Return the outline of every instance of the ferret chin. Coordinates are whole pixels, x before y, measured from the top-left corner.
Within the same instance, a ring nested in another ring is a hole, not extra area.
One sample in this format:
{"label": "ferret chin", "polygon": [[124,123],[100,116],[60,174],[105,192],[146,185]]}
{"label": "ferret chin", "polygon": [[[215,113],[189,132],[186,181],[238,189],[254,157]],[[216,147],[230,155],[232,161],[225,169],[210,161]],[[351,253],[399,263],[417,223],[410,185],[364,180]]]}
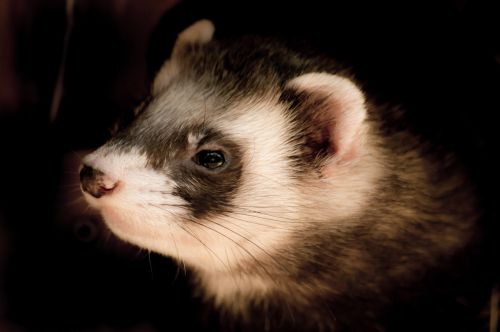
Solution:
{"label": "ferret chin", "polygon": [[82,189],[90,204],[101,211],[108,226],[118,237],[144,248],[169,256],[191,268],[196,277],[199,292],[214,303],[228,329],[255,331],[383,331],[388,329],[386,313],[400,303],[411,301],[422,289],[423,279],[450,263],[453,257],[469,243],[478,216],[473,192],[452,155],[431,155],[423,142],[396,123],[400,110],[376,105],[366,95],[350,73],[331,60],[302,55],[273,41],[250,37],[234,41],[219,41],[213,38],[214,28],[211,22],[204,20],[195,23],[180,34],[169,58],[158,73],[148,99],[136,111],[136,118],[108,142],[85,158],[80,175]]}

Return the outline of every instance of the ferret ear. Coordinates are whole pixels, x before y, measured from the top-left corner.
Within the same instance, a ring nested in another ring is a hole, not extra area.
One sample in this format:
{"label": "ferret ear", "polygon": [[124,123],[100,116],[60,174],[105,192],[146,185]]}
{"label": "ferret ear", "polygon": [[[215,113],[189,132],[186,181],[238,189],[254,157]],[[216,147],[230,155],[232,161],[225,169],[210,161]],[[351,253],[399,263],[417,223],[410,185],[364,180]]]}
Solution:
{"label": "ferret ear", "polygon": [[199,44],[201,45],[209,42],[212,40],[215,29],[213,23],[209,20],[204,19],[196,22],[184,30],[179,34],[177,39],[174,45],[171,58],[174,58],[186,45],[195,44]]}
{"label": "ferret ear", "polygon": [[189,45],[202,45],[211,41],[215,30],[213,23],[209,20],[203,19],[194,23],[181,32],[178,36],[174,45],[170,58],[163,65],[157,74],[153,82],[152,93],[154,95],[161,91],[166,86],[170,80],[178,71],[178,64],[176,59],[180,56],[182,56],[182,52],[185,47]]}
{"label": "ferret ear", "polygon": [[350,80],[346,78],[326,73],[308,73],[295,78],[288,82],[287,89],[291,89],[295,94],[301,100],[297,116],[303,119],[308,137],[303,139],[310,146],[322,149],[322,153],[328,157],[329,165],[352,161],[358,156],[364,140],[366,126],[365,121],[367,114],[364,95],[358,87]]}

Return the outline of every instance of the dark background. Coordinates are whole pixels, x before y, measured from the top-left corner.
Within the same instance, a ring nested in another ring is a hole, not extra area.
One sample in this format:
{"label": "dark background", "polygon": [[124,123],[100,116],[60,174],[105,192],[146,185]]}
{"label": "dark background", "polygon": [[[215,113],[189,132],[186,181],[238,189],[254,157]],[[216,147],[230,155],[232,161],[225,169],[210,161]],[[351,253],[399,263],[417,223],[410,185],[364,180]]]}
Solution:
{"label": "dark background", "polygon": [[498,3],[461,0],[440,1],[388,2],[333,1],[327,5],[323,2],[247,1],[190,1],[76,0],[64,70],[64,92],[55,121],[50,121],[50,110],[64,47],[64,38],[68,23],[64,1],[28,1],[0,0],[0,217],[0,331],[152,331],[197,329],[200,302],[192,297],[187,278],[170,260],[121,243],[111,236],[80,198],[76,174],[80,155],[104,142],[114,121],[128,113],[148,92],[148,83],[167,55],[178,32],[198,18],[213,19],[218,37],[254,33],[276,36],[313,48],[330,55],[352,68],[365,90],[379,101],[403,105],[408,111],[406,119],[416,132],[459,154],[479,190],[486,214],[479,225],[481,231],[480,246],[470,254],[470,277],[481,281],[487,287],[498,278],[498,209],[496,205],[498,182],[498,130],[497,114],[500,110],[500,12]]}

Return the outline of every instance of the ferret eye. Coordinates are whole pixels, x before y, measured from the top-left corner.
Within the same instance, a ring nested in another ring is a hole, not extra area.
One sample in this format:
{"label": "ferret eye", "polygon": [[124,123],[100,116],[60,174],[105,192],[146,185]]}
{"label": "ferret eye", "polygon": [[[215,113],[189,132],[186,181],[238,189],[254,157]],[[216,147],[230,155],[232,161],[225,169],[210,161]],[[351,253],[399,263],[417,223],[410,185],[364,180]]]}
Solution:
{"label": "ferret eye", "polygon": [[225,162],[224,154],[220,151],[216,151],[202,150],[196,154],[195,159],[194,159],[196,163],[208,169],[215,169],[223,166]]}

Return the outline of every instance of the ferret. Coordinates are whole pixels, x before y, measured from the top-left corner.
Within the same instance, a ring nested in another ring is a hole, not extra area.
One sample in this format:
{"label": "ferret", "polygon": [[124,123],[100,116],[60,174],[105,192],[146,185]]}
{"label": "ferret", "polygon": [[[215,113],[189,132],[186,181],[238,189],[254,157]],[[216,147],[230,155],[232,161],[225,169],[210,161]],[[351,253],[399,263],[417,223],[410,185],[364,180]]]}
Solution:
{"label": "ferret", "polygon": [[209,20],[200,20],[179,34],[169,58],[159,71],[152,85],[151,94],[135,111],[135,118],[105,144],[84,158],[80,174],[81,188],[89,204],[99,210],[107,226],[119,238],[145,249],[171,257],[187,267],[195,276],[196,290],[220,313],[222,330],[251,331],[369,331],[411,331],[412,322],[399,330],[389,314],[402,301],[410,301],[429,275],[451,261],[470,242],[477,216],[476,202],[470,185],[451,154],[434,155],[423,140],[397,124],[400,112],[397,108],[378,105],[370,100],[348,70],[324,56],[304,55],[285,46],[256,37],[227,40],[214,40],[214,26]]}

